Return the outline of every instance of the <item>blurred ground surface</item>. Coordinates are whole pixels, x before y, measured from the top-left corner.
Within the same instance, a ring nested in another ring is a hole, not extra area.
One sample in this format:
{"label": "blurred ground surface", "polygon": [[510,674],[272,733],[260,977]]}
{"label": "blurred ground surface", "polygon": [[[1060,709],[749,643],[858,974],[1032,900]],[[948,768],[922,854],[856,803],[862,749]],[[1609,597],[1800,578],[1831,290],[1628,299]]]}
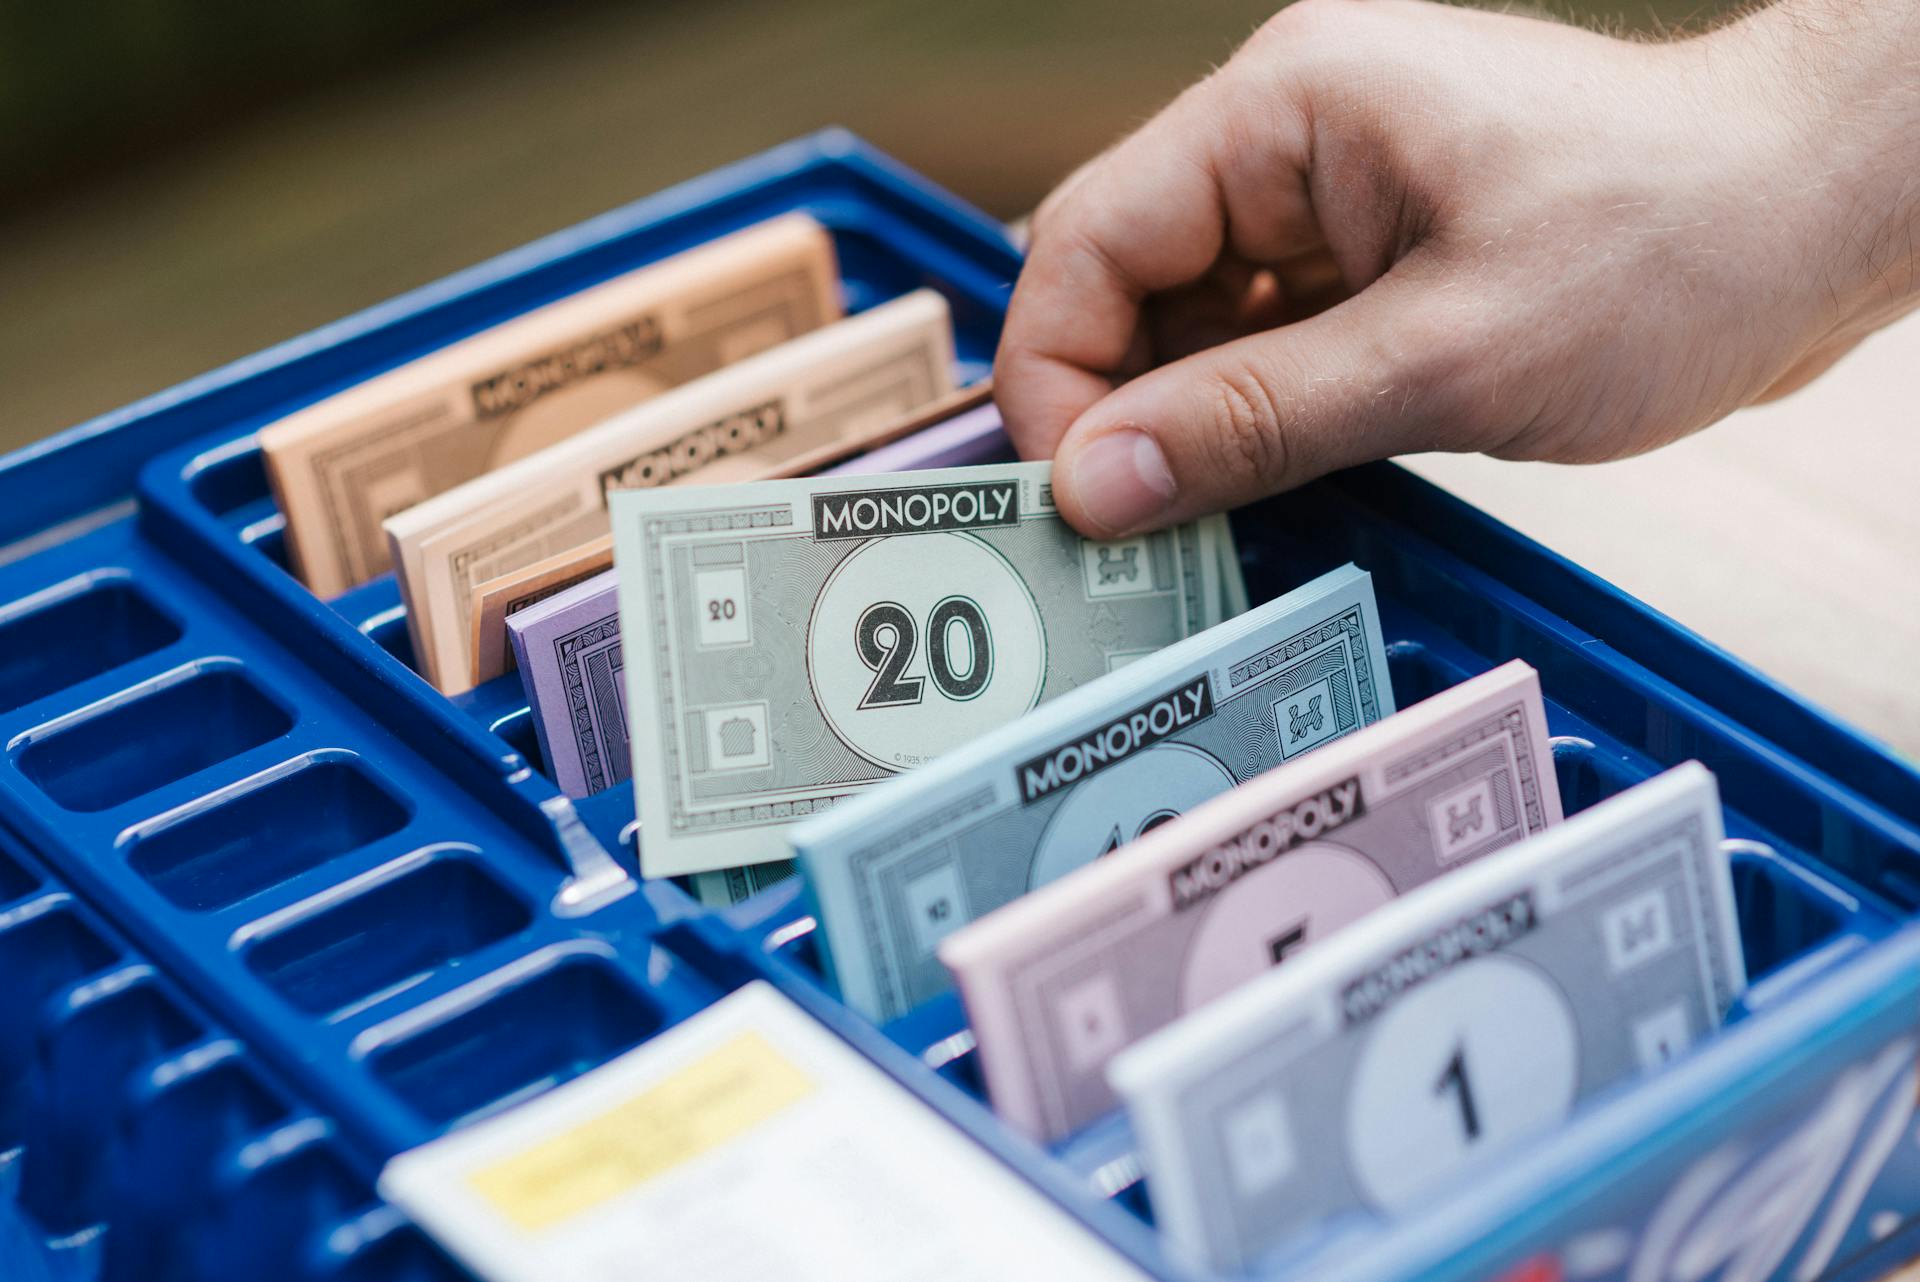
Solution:
{"label": "blurred ground surface", "polygon": [[[0,241],[0,450],[22,443],[704,170],[827,123],[843,123],[1000,216],[1023,212],[1079,160],[1113,140],[1225,55],[1273,6],[1271,0],[1186,0],[1182,3],[849,0],[829,5],[721,0],[702,4],[570,5],[546,23],[492,21],[406,57],[387,54],[327,88],[289,96],[180,136],[150,156],[6,216]],[[1423,459],[1415,465],[1908,751],[1920,754],[1920,686],[1910,656],[1920,651],[1920,428],[1914,410],[1920,323],[1874,343],[1810,391],[1651,458],[1591,470],[1507,465],[1475,459]],[[1682,19],[1704,6],[1667,1],[1603,10],[1641,26]]]}
{"label": "blurred ground surface", "polygon": [[1733,651],[1770,675],[1913,757],[1920,755],[1920,434],[1920,315],[1872,338],[1822,379],[1781,402],[1740,412],[1715,428],[1642,458],[1591,467],[1504,463],[1478,456],[1428,455],[1406,460],[1410,466]]}

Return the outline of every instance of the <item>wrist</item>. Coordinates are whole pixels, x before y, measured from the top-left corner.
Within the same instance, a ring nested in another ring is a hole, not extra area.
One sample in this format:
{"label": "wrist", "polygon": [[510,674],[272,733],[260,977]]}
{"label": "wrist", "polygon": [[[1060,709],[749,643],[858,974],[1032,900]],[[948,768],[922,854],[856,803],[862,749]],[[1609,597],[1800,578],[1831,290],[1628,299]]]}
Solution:
{"label": "wrist", "polygon": [[1872,328],[1920,303],[1920,83],[1920,0],[1780,0],[1698,43],[1726,46],[1705,50],[1711,75],[1725,76],[1725,61],[1736,60],[1744,70],[1731,78],[1776,172],[1758,177],[1759,215],[1790,234],[1800,286],[1824,294],[1825,319],[1837,330]]}

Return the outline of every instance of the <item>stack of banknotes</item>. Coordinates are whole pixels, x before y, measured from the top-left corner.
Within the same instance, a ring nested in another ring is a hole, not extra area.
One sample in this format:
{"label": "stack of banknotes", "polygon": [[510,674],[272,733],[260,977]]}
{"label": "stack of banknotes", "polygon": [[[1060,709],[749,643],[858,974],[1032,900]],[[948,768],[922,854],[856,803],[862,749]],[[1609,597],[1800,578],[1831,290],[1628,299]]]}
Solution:
{"label": "stack of banknotes", "polygon": [[630,758],[647,876],[688,876],[716,903],[751,893],[794,863],[807,886],[826,980],[848,1006],[885,1023],[958,989],[992,1107],[1033,1140],[1070,1145],[1124,1113],[1131,1145],[1117,1162],[1142,1172],[1170,1248],[1202,1269],[1238,1271],[1441,1197],[1464,1172],[1568,1117],[1585,1099],[1669,1062],[1720,1025],[1745,983],[1715,781],[1696,763],[1668,772],[1565,821],[1538,673],[1515,659],[1398,711],[1371,577],[1346,564],[1248,609],[1229,530],[1212,520],[1117,544],[1082,540],[1051,505],[1047,463],[983,463],[965,467],[616,493],[610,500],[615,577],[581,593],[637,662],[625,669]]}
{"label": "stack of banknotes", "polygon": [[[1398,710],[1373,580],[1354,564],[1296,576],[1288,591],[1251,605],[1229,521],[1219,516],[1116,542],[1084,539],[1054,506],[1050,463],[1016,461],[985,386],[960,387],[947,302],[927,289],[843,317],[830,235],[792,215],[641,269],[431,354],[268,427],[260,438],[287,520],[292,569],[323,596],[391,570],[400,578],[417,670],[449,695],[518,672],[550,776],[571,797],[632,785],[642,869],[720,907],[803,876],[825,980],[850,1008],[885,1022],[958,992],[992,1108],[1039,1143],[1122,1134],[1117,1170],[1144,1174],[1157,1224],[1176,1253],[1204,1269],[1237,1271],[1438,1198],[1465,1172],[1714,1032],[1745,987],[1714,778],[1689,763],[1564,819],[1539,675],[1517,659]],[[465,1203],[432,1212],[466,1224]]]}

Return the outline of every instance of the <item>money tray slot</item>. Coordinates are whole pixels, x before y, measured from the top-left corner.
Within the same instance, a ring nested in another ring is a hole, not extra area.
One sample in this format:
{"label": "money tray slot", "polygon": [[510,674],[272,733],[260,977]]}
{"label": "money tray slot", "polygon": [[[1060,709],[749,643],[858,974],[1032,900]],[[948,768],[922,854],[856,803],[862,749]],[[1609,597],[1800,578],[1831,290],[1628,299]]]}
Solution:
{"label": "money tray slot", "polygon": [[1448,689],[1471,675],[1443,659],[1420,642],[1404,641],[1389,641],[1385,648],[1390,682],[1396,707],[1405,708]]}
{"label": "money tray slot", "polygon": [[396,609],[361,627],[363,634],[410,670],[417,671],[412,643],[407,627],[404,609]]}
{"label": "money tray slot", "polygon": [[[525,758],[534,769],[544,775],[551,776],[542,754],[537,727],[529,706],[495,719],[488,728],[498,735]],[[518,672],[512,672],[499,680],[519,682]]]}
{"label": "money tray slot", "polygon": [[410,820],[410,810],[349,759],[327,758],[309,763],[137,837],[128,856],[131,867],[169,901],[189,911],[210,911],[236,903],[337,857],[395,833]]}
{"label": "money tray slot", "polygon": [[0,851],[0,904],[10,903],[28,896],[40,887],[41,882],[35,874]]}
{"label": "money tray slot", "polygon": [[30,742],[17,758],[18,769],[55,803],[72,812],[104,811],[282,736],[293,728],[292,716],[234,667],[216,667],[83,719]]}
{"label": "money tray slot", "polygon": [[314,1014],[326,1014],[353,1005],[358,1009],[414,985],[431,974],[525,928],[532,918],[527,908],[469,860],[443,858],[401,874],[262,938],[247,954],[247,965],[290,1004]]}
{"label": "money tray slot", "polygon": [[253,1074],[231,1059],[208,1066],[167,1071],[162,1085],[126,1120],[121,1145],[122,1159],[112,1164],[114,1227],[108,1235],[100,1282],[153,1282],[191,1277],[184,1259],[187,1240],[200,1228],[195,1219],[215,1194],[205,1176],[218,1157],[247,1138],[285,1120],[286,1111]]}
{"label": "money tray slot", "polygon": [[35,1038],[29,1031],[40,1028],[43,1004],[54,992],[103,969],[117,959],[117,952],[107,941],[64,910],[38,914],[11,926],[0,925],[0,1004],[0,1027],[15,1034],[0,1040],[0,1151],[13,1146],[23,1136],[23,1122],[29,1111],[29,1075]]}
{"label": "money tray slot", "polygon": [[1815,887],[1795,876],[1775,859],[1737,851],[1730,862],[1744,956],[1749,976],[1755,980],[1811,952],[1838,935],[1847,924],[1848,907],[1819,896]]}
{"label": "money tray slot", "polygon": [[224,518],[254,514],[262,505],[276,511],[261,452],[257,447],[233,449],[222,457],[209,461],[196,460],[190,474],[189,489],[194,500],[213,515]]}
{"label": "money tray slot", "polygon": [[1596,746],[1588,741],[1562,737],[1552,741],[1552,755],[1565,814],[1570,816],[1632,787],[1647,776],[1630,769],[1625,763],[1605,758]]}
{"label": "money tray slot", "polygon": [[591,962],[575,962],[555,967],[449,1019],[381,1050],[374,1058],[373,1072],[424,1117],[447,1124],[517,1102],[578,1076],[651,1036],[662,1024],[660,1013],[603,967]]}
{"label": "money tray slot", "polygon": [[144,595],[125,581],[110,581],[66,596],[51,604],[32,609],[0,625],[0,711],[9,711],[124,665],[179,641],[182,629],[150,603]]}
{"label": "money tray slot", "polygon": [[76,1002],[65,1020],[43,1036],[28,1094],[27,1151],[21,1200],[48,1229],[65,1234],[108,1219],[116,1209],[110,1194],[111,1172],[120,1162],[117,1125],[127,1078],[137,1067],[188,1044],[205,1031],[189,1015],[150,985],[135,985],[96,1001]]}
{"label": "money tray slot", "polygon": [[210,1281],[229,1279],[265,1279],[304,1274],[303,1264],[320,1245],[321,1227],[344,1219],[371,1200],[365,1184],[355,1177],[346,1160],[329,1145],[316,1140],[294,1148],[300,1141],[285,1134],[301,1125],[296,1123],[279,1133],[262,1136],[240,1160],[247,1174],[226,1197],[192,1240],[189,1276]]}

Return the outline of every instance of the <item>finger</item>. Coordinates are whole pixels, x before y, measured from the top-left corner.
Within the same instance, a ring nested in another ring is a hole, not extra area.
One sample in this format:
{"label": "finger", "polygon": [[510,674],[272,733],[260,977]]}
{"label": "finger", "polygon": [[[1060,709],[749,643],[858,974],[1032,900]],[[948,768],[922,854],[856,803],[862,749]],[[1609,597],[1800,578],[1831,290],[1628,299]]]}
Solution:
{"label": "finger", "polygon": [[1141,327],[1141,304],[1148,295],[1193,283],[1205,276],[1228,246],[1256,261],[1283,256],[1285,248],[1317,240],[1305,187],[1306,125],[1303,115],[1262,108],[1261,146],[1286,160],[1240,155],[1248,87],[1224,72],[1195,86],[1135,134],[1076,174],[1035,220],[1032,249],[1013,296],[996,362],[996,396],[1016,444],[1029,458],[1049,456],[1069,424],[1117,384],[1119,371]]}
{"label": "finger", "polygon": [[1152,339],[1152,353],[1158,363],[1165,363],[1280,323],[1285,318],[1262,305],[1276,292],[1271,274],[1228,254],[1201,281],[1151,296],[1144,304],[1145,326]]}
{"label": "finger", "polygon": [[1103,398],[1072,424],[1057,452],[1053,494],[1069,521],[1091,537],[1110,538],[1189,519],[1283,490],[1343,466],[1431,445],[1446,423],[1457,437],[1467,394],[1459,326],[1450,323],[1412,271],[1395,270],[1361,293],[1312,319],[1220,346],[1143,375]]}
{"label": "finger", "polygon": [[1230,254],[1201,283],[1153,296],[1144,304],[1157,363],[1167,363],[1229,341],[1305,319],[1341,302],[1349,293],[1330,252],[1323,248],[1306,255],[1296,256],[1272,267],[1256,267]]}

